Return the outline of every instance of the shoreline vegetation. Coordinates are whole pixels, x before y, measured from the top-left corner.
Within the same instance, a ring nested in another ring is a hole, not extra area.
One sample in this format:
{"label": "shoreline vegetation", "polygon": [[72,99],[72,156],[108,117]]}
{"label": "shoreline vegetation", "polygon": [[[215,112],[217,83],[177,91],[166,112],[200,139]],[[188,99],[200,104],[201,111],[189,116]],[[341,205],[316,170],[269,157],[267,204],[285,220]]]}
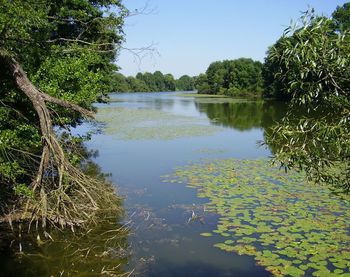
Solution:
{"label": "shoreline vegetation", "polygon": [[[275,161],[280,163],[285,170],[292,168],[298,168],[306,171],[309,179],[319,183],[326,183],[339,193],[350,193],[350,167],[349,152],[350,147],[347,135],[350,129],[348,117],[350,102],[349,94],[350,80],[348,65],[350,58],[350,3],[346,3],[342,6],[338,6],[330,17],[318,16],[313,9],[304,12],[294,26],[286,28],[281,38],[268,49],[264,63],[247,58],[241,58],[233,60],[216,61],[210,64],[205,73],[192,77],[194,89],[198,91],[198,95],[223,95],[233,97],[243,97],[260,99],[286,101],[289,105],[287,114],[280,125],[275,127],[273,131],[265,140],[275,141],[280,145],[285,145],[274,156]],[[298,118],[292,112],[301,108],[308,111],[306,118]],[[322,111],[322,116],[313,115],[313,110]],[[162,75],[159,71],[153,74],[145,73],[150,76]],[[140,73],[135,78],[141,80],[145,77]],[[332,118],[332,123],[326,120]]]}
{"label": "shoreline vegetation", "polygon": [[1,1],[0,10],[0,64],[0,96],[0,182],[1,186],[0,207],[1,218],[6,218],[11,227],[18,223],[22,232],[33,230],[42,231],[46,240],[52,238],[48,231],[52,228],[84,233],[101,218],[101,214],[111,212],[118,218],[122,212],[121,201],[115,191],[115,187],[95,172],[91,171],[91,164],[88,160],[90,155],[83,146],[84,141],[88,140],[89,136],[73,135],[71,129],[87,120],[92,119],[95,114],[94,103],[105,101],[112,87],[112,76],[117,68],[114,62],[118,48],[124,40],[123,21],[130,13],[119,0],[95,1],[83,0],[71,2],[59,1],[17,1]]}
{"label": "shoreline vegetation", "polygon": [[[120,0],[35,1],[0,1],[0,134],[0,217],[7,220],[12,230],[16,229],[19,238],[30,229],[39,235],[38,244],[42,238],[53,240],[49,230],[56,229],[88,234],[91,226],[112,213],[114,220],[122,215],[122,203],[113,186],[98,173],[91,169],[92,165],[88,160],[91,156],[83,146],[89,136],[76,136],[70,131],[86,120],[93,120],[96,110],[92,104],[108,102],[108,94],[113,91],[198,91],[197,95],[181,95],[201,98],[208,97],[218,98],[243,97],[283,100],[289,102],[288,111],[280,124],[276,125],[266,137],[266,144],[276,144],[280,146],[273,154],[275,162],[287,171],[296,168],[306,173],[307,178],[319,184],[326,183],[336,194],[350,193],[350,70],[350,2],[337,7],[331,17],[318,16],[312,11],[304,12],[297,28],[289,27],[278,41],[268,49],[264,63],[247,58],[212,62],[204,73],[193,77],[185,75],[176,80],[171,74],[164,74],[159,71],[152,73],[139,73],[134,77],[126,77],[119,73],[115,62],[120,46],[125,42],[124,21],[131,14]],[[300,118],[292,112],[302,107],[310,111],[305,118]],[[315,111],[327,111],[324,116],[315,116],[311,113]]]}

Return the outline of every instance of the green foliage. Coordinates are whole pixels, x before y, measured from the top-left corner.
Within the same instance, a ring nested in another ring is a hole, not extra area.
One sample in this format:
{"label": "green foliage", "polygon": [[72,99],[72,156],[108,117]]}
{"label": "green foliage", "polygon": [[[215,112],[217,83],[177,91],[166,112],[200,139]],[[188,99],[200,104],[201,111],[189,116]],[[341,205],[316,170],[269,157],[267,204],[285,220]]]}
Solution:
{"label": "green foliage", "polygon": [[[0,179],[1,189],[7,189],[11,196],[28,195],[24,186],[30,187],[39,166],[42,149],[42,143],[39,120],[31,102],[26,97],[16,86],[10,69],[6,67],[6,61],[4,57],[9,56],[17,60],[23,67],[31,81],[42,91],[50,95],[79,105],[90,110],[94,102],[103,100],[107,93],[111,92],[111,75],[117,69],[113,63],[116,53],[116,46],[123,42],[123,20],[128,13],[119,0],[99,0],[95,1],[85,0],[49,1],[38,0],[19,1],[0,0],[0,152]],[[67,127],[79,123],[82,119],[80,114],[53,104],[49,104],[54,124]]]}
{"label": "green foliage", "polygon": [[243,58],[231,61],[215,62],[210,65],[205,74],[201,74],[196,77],[191,77],[187,75],[183,75],[179,79],[175,80],[171,74],[163,74],[159,71],[154,72],[153,74],[148,72],[144,73],[139,73],[134,77],[123,77],[121,73],[116,73],[114,79],[114,91],[121,92],[143,92],[180,91],[191,91],[197,89],[198,93],[209,94],[218,94],[232,96],[260,96],[262,89],[262,79],[261,75],[262,65],[260,62],[249,59]]}
{"label": "green foliage", "polygon": [[14,187],[14,191],[15,195],[19,196],[23,196],[33,198],[34,194],[32,190],[33,189],[30,189],[27,185],[23,184],[18,184]]}
{"label": "green foliage", "polygon": [[[306,13],[302,19],[303,25],[295,31],[288,27],[283,38],[279,40],[278,45],[271,48],[266,62],[274,65],[273,73],[276,83],[282,84],[284,93],[289,95],[292,100],[289,108],[289,112],[280,125],[276,127],[271,135],[267,137],[267,141],[281,146],[276,151],[275,156],[286,168],[295,167],[306,170],[310,179],[328,184],[347,192],[350,192],[350,141],[349,137],[350,129],[349,115],[350,111],[350,34],[348,30],[334,28],[334,20],[322,17],[316,17],[312,14]],[[309,117],[300,119],[295,117],[293,111],[298,108],[302,106],[309,111]],[[340,9],[334,14],[339,15]],[[349,11],[344,9],[343,13]]]}
{"label": "green foliage", "polygon": [[284,65],[279,63],[278,59],[272,58],[275,56],[282,55],[283,49],[283,43],[291,43],[293,39],[292,37],[282,37],[271,47],[269,49],[267,53],[267,57],[265,58],[265,62],[262,69],[262,73],[264,86],[263,98],[270,98],[278,100],[290,100],[292,96],[289,92],[287,86],[289,82],[288,76],[285,76],[283,81],[275,77],[280,72],[284,71],[285,69]]}
{"label": "green foliage", "polygon": [[240,58],[241,59],[233,60],[218,61],[209,65],[205,75],[200,75],[197,80],[197,88],[199,93],[220,94],[232,96],[245,96],[243,95],[259,96],[262,90],[262,75],[261,77],[262,64],[257,61],[253,61],[252,59]]}
{"label": "green foliage", "polygon": [[178,79],[176,81],[176,89],[180,91],[193,91],[195,88],[195,82],[194,78],[187,75],[183,75]]}
{"label": "green foliage", "polygon": [[350,3],[348,2],[342,6],[338,6],[336,10],[333,12],[332,16],[337,30],[342,31],[350,30]]}
{"label": "green foliage", "polygon": [[131,76],[127,77],[124,76],[120,73],[114,73],[112,80],[113,84],[113,91],[118,92],[162,92],[180,90],[194,90],[194,78],[185,75],[181,77],[177,80],[175,80],[172,74],[164,74],[159,71],[155,71],[154,73],[138,73],[135,78]]}
{"label": "green foliage", "polygon": [[292,171],[286,172],[278,167],[271,166],[268,160],[243,160],[229,159],[227,160],[213,160],[178,168],[173,175],[164,176],[164,182],[176,183],[182,182],[197,190],[198,197],[207,199],[206,209],[219,215],[219,219],[214,229],[199,235],[206,237],[215,236],[215,241],[219,241],[214,246],[224,251],[253,256],[259,265],[263,266],[275,276],[338,276],[343,273],[349,276],[350,260],[350,236],[348,228],[348,223],[350,219],[350,207],[349,196],[344,196],[344,200],[330,194],[329,190],[318,187],[305,181],[305,174]]}
{"label": "green foliage", "polygon": [[208,79],[206,74],[205,73],[201,73],[197,78],[195,82],[195,87],[197,88],[198,92],[198,93],[205,94],[213,94],[210,87],[208,83]]}
{"label": "green foliage", "polygon": [[[33,82],[43,91],[51,95],[91,110],[91,104],[102,100],[110,90],[109,84],[107,84],[109,76],[104,73],[97,65],[104,62],[101,56],[95,52],[87,50],[83,51],[81,50],[77,53],[73,53],[62,57],[59,55],[60,49],[57,49],[57,56],[55,53],[42,62],[40,67],[32,78]],[[73,123],[80,115],[76,112],[67,109],[60,111],[59,124],[64,124]],[[96,67],[96,71],[90,69]]]}
{"label": "green foliage", "polygon": [[128,80],[121,73],[117,72],[114,72],[111,79],[111,83],[112,91],[119,92],[127,92],[130,90],[130,86]]}

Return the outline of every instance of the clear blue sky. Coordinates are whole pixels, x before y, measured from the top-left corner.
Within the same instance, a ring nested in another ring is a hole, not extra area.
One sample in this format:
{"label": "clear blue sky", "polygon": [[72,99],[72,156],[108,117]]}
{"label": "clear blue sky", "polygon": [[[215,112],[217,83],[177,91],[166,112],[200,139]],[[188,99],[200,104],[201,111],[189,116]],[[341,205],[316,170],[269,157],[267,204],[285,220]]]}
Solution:
{"label": "clear blue sky", "polygon": [[[147,71],[152,72],[159,70],[165,73],[171,73],[176,77],[186,74],[193,76],[205,71],[209,64],[214,61],[244,57],[249,57],[263,62],[267,48],[277,40],[291,21],[299,18],[301,12],[311,7],[315,8],[317,14],[330,15],[338,5],[342,5],[349,1],[331,0],[148,0],[149,9],[156,9],[152,14],[134,16],[127,19],[125,28],[126,38],[125,47],[130,48],[144,47],[154,43],[159,54],[143,57],[141,64],[127,51],[123,50],[118,59],[117,64],[122,68],[121,72],[126,75],[134,75],[139,71],[143,72]],[[124,5],[131,10],[143,8],[147,0],[124,0]]]}

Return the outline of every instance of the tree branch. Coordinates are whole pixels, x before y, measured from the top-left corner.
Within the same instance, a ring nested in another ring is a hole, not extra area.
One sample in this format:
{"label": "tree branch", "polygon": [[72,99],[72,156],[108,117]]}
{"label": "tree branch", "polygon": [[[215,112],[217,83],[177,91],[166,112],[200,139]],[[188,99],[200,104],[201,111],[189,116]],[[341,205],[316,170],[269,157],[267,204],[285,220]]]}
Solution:
{"label": "tree branch", "polygon": [[76,104],[65,101],[61,99],[56,98],[44,93],[42,93],[42,96],[45,101],[52,103],[57,104],[63,107],[74,110],[78,112],[84,116],[93,118],[95,114],[94,112],[83,108]]}
{"label": "tree branch", "polygon": [[85,45],[98,46],[115,46],[115,43],[94,43],[83,40],[77,39],[59,38],[55,38],[57,39],[47,40],[48,43],[53,43],[59,41],[73,42],[80,43]]}

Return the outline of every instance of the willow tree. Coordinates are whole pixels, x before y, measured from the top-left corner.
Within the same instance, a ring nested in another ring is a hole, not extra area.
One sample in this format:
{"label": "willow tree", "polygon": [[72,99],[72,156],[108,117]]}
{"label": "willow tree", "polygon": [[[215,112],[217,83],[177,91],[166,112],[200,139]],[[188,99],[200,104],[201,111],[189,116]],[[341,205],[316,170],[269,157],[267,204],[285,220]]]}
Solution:
{"label": "willow tree", "polygon": [[[268,138],[266,142],[280,146],[275,154],[277,159],[286,167],[295,167],[306,171],[310,179],[330,185],[337,191],[350,192],[350,62],[350,34],[348,29],[344,28],[339,29],[335,27],[333,18],[318,17],[311,13],[306,13],[302,19],[302,26],[296,29],[288,28],[282,39],[269,50],[267,60],[274,75],[274,81],[283,85],[284,93],[291,97],[291,101],[288,114]],[[304,118],[298,117],[295,113],[301,106],[309,112]]]}
{"label": "willow tree", "polygon": [[111,188],[102,182],[83,173],[79,166],[80,157],[78,151],[72,147],[78,140],[69,134],[69,127],[78,124],[85,117],[93,117],[92,103],[102,100],[109,91],[111,74],[115,69],[113,62],[123,39],[123,20],[128,13],[119,0],[27,0],[0,0],[0,166],[1,204],[2,214],[16,214],[18,219],[29,219],[41,221],[44,228],[48,222],[63,226],[81,224],[87,221],[99,210],[107,206],[116,208],[116,199]]}

